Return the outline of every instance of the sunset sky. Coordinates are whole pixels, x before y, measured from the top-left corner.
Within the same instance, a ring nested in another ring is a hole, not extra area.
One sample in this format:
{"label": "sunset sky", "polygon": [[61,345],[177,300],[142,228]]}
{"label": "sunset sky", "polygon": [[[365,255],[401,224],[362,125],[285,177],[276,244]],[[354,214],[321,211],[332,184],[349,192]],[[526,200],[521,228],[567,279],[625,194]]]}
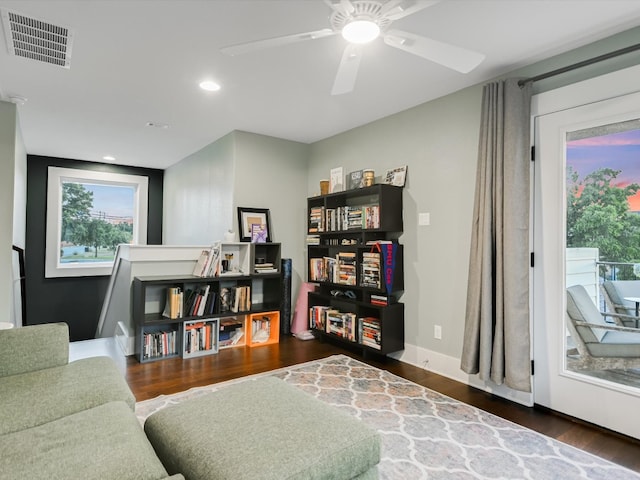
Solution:
{"label": "sunset sky", "polygon": [[[623,132],[581,139],[567,142],[567,150],[566,154],[567,166],[572,166],[578,173],[581,181],[588,174],[600,168],[610,168],[621,171],[617,178],[619,186],[624,186],[634,182],[640,184],[640,129]],[[640,192],[629,199],[631,211],[640,211]]]}

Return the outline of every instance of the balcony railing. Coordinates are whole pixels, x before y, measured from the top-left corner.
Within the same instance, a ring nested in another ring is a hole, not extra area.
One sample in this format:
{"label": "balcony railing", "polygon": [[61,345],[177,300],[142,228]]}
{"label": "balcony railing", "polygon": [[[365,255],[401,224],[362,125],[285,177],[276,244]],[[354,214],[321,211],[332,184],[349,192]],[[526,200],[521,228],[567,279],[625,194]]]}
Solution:
{"label": "balcony railing", "polygon": [[599,270],[599,276],[601,285],[604,281],[613,280],[640,280],[640,263],[609,262],[600,261],[596,261],[596,264]]}

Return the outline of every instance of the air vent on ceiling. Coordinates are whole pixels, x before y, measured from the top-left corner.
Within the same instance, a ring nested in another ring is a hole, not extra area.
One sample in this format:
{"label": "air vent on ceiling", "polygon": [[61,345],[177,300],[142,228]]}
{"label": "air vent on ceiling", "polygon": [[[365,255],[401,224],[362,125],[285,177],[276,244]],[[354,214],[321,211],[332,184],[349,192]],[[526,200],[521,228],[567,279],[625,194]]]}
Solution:
{"label": "air vent on ceiling", "polygon": [[5,36],[10,54],[59,66],[65,68],[69,68],[70,62],[73,33],[69,28],[51,24],[47,22],[4,9],[0,9]]}

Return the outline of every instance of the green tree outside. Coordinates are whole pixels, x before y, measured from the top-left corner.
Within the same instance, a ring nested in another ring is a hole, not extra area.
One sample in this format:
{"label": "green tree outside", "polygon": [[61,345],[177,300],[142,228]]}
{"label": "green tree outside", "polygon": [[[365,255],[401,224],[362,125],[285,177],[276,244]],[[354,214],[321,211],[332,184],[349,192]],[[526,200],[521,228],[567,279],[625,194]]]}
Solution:
{"label": "green tree outside", "polygon": [[85,188],[81,183],[64,183],[62,193],[62,226],[61,241],[80,246],[93,247],[94,253],[94,258],[98,258],[99,248],[115,250],[118,244],[131,242],[133,234],[133,225],[125,224],[114,225],[101,218],[92,218],[91,211],[93,207],[93,193]]}
{"label": "green tree outside", "polygon": [[640,185],[635,183],[623,187],[616,185],[616,180],[621,171],[608,168],[601,168],[587,175],[580,181],[576,171],[569,167],[567,173],[567,248],[587,247],[598,248],[601,261],[636,263],[640,261],[640,215],[629,210],[628,198],[636,194],[640,189]]}

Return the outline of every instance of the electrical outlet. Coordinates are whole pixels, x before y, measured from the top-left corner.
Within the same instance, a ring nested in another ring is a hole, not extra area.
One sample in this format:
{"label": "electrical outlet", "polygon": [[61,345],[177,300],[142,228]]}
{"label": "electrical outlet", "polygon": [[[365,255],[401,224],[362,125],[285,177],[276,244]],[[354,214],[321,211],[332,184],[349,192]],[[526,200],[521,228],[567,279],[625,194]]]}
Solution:
{"label": "electrical outlet", "polygon": [[418,218],[418,225],[422,226],[426,226],[430,225],[430,213],[426,212],[428,213],[419,213]]}
{"label": "electrical outlet", "polygon": [[437,339],[442,339],[442,329],[440,325],[435,325],[434,328],[434,338]]}

